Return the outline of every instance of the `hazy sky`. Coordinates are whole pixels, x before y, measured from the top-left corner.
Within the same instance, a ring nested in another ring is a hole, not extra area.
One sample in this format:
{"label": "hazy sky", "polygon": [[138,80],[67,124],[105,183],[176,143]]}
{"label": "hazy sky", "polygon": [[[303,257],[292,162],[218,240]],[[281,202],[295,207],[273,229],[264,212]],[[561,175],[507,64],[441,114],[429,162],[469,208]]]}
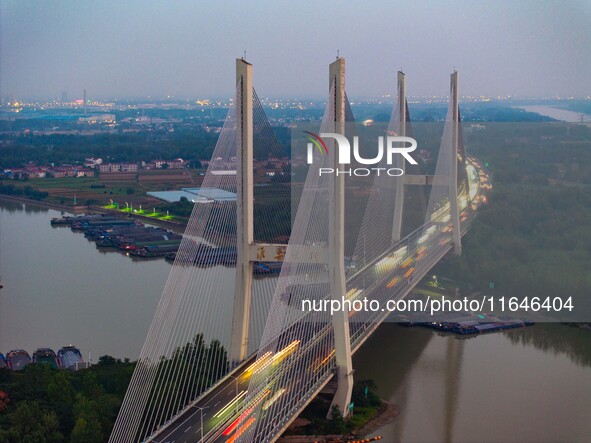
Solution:
{"label": "hazy sky", "polygon": [[412,95],[447,95],[449,74],[454,67],[460,72],[460,91],[462,95],[591,96],[591,4],[588,0],[528,1],[513,0],[485,1],[284,1],[90,0],[0,0],[0,94],[12,94],[16,97],[59,97],[61,91],[67,91],[70,98],[80,98],[85,87],[89,97],[161,97],[169,95],[184,97],[231,96],[233,92],[235,59],[247,51],[247,59],[254,64],[254,82],[259,96],[291,97],[323,97],[327,88],[328,64],[334,60],[337,50],[347,59],[347,89],[349,97],[378,96],[394,92],[396,70],[402,67],[407,74],[407,94]]}

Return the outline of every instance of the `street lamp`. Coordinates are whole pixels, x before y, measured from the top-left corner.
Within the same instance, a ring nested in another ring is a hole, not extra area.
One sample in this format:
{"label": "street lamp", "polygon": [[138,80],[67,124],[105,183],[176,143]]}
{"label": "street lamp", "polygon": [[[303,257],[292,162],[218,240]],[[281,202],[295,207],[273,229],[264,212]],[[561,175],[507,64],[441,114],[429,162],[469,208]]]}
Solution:
{"label": "street lamp", "polygon": [[211,408],[208,406],[202,407],[196,406],[194,406],[200,410],[200,421],[201,437],[200,442],[203,442],[204,433],[203,432],[203,410]]}
{"label": "street lamp", "polygon": [[236,398],[238,395],[238,390],[239,392],[238,385],[238,378],[234,376],[230,375],[227,375],[235,381],[235,392]]}

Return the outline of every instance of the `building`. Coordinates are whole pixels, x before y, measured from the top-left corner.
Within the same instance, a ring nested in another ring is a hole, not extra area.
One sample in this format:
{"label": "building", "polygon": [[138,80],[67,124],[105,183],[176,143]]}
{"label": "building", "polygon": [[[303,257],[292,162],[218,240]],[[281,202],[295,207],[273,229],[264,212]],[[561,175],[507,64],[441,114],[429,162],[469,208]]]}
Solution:
{"label": "building", "polygon": [[84,162],[85,167],[92,168],[94,168],[99,165],[103,163],[103,160],[100,158],[85,158],[85,164]]}
{"label": "building", "polygon": [[154,160],[153,162],[157,170],[158,169],[181,169],[185,167],[187,163],[183,159],[179,158],[178,158],[174,160]]}
{"label": "building", "polygon": [[181,190],[175,191],[169,191],[149,192],[146,194],[170,203],[180,201],[181,197],[185,197],[189,201],[195,203],[231,202],[236,201],[237,196],[236,194],[222,189],[209,187],[204,187],[200,188],[181,188]]}
{"label": "building", "polygon": [[134,172],[138,171],[138,163],[103,163],[98,166],[100,172],[106,172],[104,173],[113,172]]}
{"label": "building", "polygon": [[116,122],[116,118],[114,114],[98,114],[84,117],[79,117],[78,120],[79,123],[94,124],[111,124]]}
{"label": "building", "polygon": [[119,163],[102,163],[99,167],[99,171],[102,172],[120,172],[121,170],[121,164]]}
{"label": "building", "polygon": [[138,171],[138,164],[136,163],[121,163],[120,168],[121,171],[124,172],[134,172]]}

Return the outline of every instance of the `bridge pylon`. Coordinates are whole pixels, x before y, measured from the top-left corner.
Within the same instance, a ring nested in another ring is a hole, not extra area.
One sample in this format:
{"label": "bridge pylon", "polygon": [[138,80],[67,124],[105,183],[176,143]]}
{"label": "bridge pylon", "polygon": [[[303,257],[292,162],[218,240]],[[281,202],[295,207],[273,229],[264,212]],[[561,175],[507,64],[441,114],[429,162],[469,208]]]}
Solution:
{"label": "bridge pylon", "polygon": [[[340,300],[346,292],[346,284],[344,260],[344,247],[345,243],[344,228],[345,183],[343,174],[339,175],[331,175],[331,181],[329,187],[329,218],[328,261],[330,292],[332,300]],[[336,371],[338,386],[329,411],[329,417],[332,413],[333,406],[337,406],[344,416],[348,416],[353,387],[353,374],[351,345],[348,313],[344,310],[337,310],[332,317],[335,347]],[[345,58],[339,58],[329,65],[329,98],[334,93],[334,132],[345,135],[345,115],[346,111],[345,82]],[[340,166],[338,162],[338,149],[332,149],[328,152],[331,156],[332,168],[337,171]]]}
{"label": "bridge pylon", "polygon": [[461,230],[458,200],[458,151],[460,131],[459,124],[458,81],[458,72],[454,71],[451,75],[450,88],[450,99],[452,123],[452,130],[451,171],[449,179],[449,193],[451,217],[452,229],[452,239],[454,250],[454,254],[460,256],[462,251],[461,238]]}
{"label": "bridge pylon", "polygon": [[236,59],[236,97],[235,104],[236,108],[237,168],[237,255],[235,293],[233,312],[230,358],[233,366],[247,358],[251,299],[252,293],[252,263],[249,259],[249,248],[254,243],[253,200],[253,98],[252,65],[243,59]]}
{"label": "bridge pylon", "polygon": [[[407,115],[406,96],[406,82],[405,75],[402,71],[398,71],[397,76],[397,102],[395,105],[397,108],[397,128],[398,136],[406,136]],[[404,197],[404,180],[398,180],[395,187],[394,211],[393,220],[392,243],[398,242],[401,238],[403,217]],[[405,159],[401,156],[396,156],[396,167],[405,172]]]}
{"label": "bridge pylon", "polygon": [[237,196],[236,211],[236,222],[237,256],[230,353],[230,359],[232,366],[236,366],[248,357],[252,291],[253,262],[264,258],[264,262],[282,262],[287,245],[270,243],[256,243],[254,239],[254,184],[253,180],[254,124],[254,97],[252,65],[242,58],[236,60],[236,95],[235,99],[236,129],[236,192]]}

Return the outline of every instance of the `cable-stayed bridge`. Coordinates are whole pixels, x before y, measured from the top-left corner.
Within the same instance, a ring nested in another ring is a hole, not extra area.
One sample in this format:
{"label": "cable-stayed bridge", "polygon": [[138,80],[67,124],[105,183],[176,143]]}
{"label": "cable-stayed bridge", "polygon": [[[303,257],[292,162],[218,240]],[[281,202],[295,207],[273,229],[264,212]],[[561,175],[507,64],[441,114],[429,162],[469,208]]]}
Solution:
{"label": "cable-stayed bridge", "polygon": [[[373,167],[403,171],[404,175],[374,174],[359,179],[352,174],[334,172],[343,170],[336,138],[322,137],[324,151],[313,156],[303,187],[294,193],[293,220],[288,244],[273,243],[264,228],[278,233],[282,208],[289,207],[294,184],[273,187],[273,211],[257,211],[257,206],[265,197],[264,187],[256,187],[252,160],[279,149],[252,84],[252,65],[238,59],[235,101],[227,116],[201,188],[236,192],[237,200],[208,204],[196,203],[109,442],[225,442],[263,442],[276,440],[312,399],[330,383],[335,392],[333,402],[346,416],[353,386],[352,355],[390,314],[384,307],[389,300],[402,300],[447,252],[461,253],[461,240],[490,187],[488,176],[477,160],[466,156],[461,131],[456,71],[451,75],[450,102],[434,175],[423,175],[401,155],[379,158]],[[358,132],[345,91],[345,61],[341,58],[330,64],[328,101],[318,134],[339,134],[351,139]],[[404,73],[397,73],[397,98],[385,136],[407,137],[412,135]],[[411,226],[404,209],[414,202],[409,197],[424,187],[431,189],[423,211],[424,222]],[[345,300],[349,303],[367,301],[383,308],[357,311],[301,308]],[[280,277],[253,281],[254,262],[282,262]],[[356,156],[356,166],[365,166]]]}

